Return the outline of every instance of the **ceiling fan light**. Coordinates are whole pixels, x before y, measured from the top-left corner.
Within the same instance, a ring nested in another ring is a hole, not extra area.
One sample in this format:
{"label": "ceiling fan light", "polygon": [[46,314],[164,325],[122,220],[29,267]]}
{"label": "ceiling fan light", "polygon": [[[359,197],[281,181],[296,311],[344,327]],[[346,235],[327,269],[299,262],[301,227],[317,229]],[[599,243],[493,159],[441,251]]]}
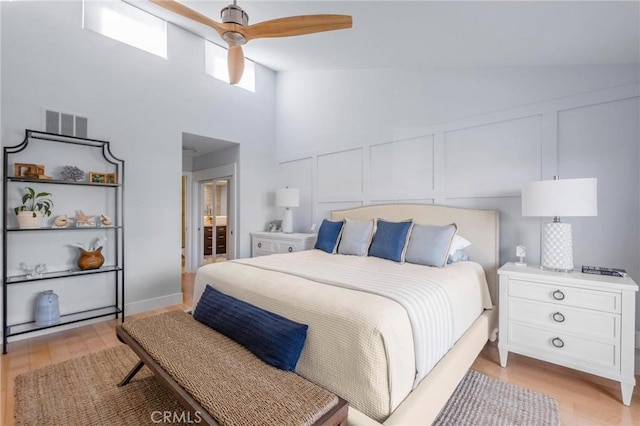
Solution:
{"label": "ceiling fan light", "polygon": [[239,46],[245,44],[247,40],[246,39],[241,33],[230,31],[226,32],[222,35],[223,40],[227,42],[229,45],[234,46]]}
{"label": "ceiling fan light", "polygon": [[221,10],[221,19],[223,23],[232,23],[245,26],[248,25],[248,14],[242,9],[238,6],[234,4],[229,5]]}

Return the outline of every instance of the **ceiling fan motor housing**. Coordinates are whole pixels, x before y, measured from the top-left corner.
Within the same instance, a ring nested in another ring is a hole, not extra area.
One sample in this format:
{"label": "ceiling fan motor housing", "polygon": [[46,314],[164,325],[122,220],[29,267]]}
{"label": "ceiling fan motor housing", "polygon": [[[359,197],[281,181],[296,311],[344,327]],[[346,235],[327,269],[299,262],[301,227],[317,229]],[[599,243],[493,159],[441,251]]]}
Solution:
{"label": "ceiling fan motor housing", "polygon": [[[231,23],[243,26],[248,25],[248,15],[238,6],[234,4],[231,4],[221,10],[221,19],[223,23]],[[233,31],[228,31],[223,34],[222,37],[227,43],[233,46],[239,46],[246,43],[246,38],[241,33]]]}
{"label": "ceiling fan motor housing", "polygon": [[248,25],[248,15],[243,9],[233,3],[232,5],[229,5],[221,10],[221,19],[223,23],[233,23],[244,26]]}

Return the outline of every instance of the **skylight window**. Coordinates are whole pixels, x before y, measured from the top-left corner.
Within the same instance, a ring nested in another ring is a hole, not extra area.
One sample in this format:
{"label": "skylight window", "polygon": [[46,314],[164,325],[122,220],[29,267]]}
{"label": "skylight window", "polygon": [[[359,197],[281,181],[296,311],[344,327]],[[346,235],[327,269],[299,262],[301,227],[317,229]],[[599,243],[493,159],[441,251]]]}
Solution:
{"label": "skylight window", "polygon": [[99,2],[83,0],[83,28],[90,30],[161,57],[167,59],[167,22],[124,2]]}
{"label": "skylight window", "polygon": [[[228,51],[224,48],[217,45],[209,41],[205,40],[205,69],[206,73],[219,80],[229,83],[229,78],[227,57]],[[248,60],[245,56],[244,67],[244,72],[240,81],[236,86],[240,87],[251,92],[255,92],[255,62]]]}

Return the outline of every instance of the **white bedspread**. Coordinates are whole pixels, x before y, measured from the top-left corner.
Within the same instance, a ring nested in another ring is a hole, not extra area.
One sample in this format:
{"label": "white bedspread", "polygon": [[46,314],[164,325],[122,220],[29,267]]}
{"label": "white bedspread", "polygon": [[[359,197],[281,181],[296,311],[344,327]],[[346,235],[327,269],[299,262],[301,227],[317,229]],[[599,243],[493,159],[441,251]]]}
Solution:
{"label": "white bedspread", "polygon": [[[423,271],[424,266],[416,273],[414,265],[408,264],[402,265],[398,268],[389,268],[389,261],[373,262],[376,258],[365,257],[359,258],[331,255],[315,249],[296,256],[274,256],[237,260],[238,263],[289,274],[324,283],[380,295],[400,303],[406,310],[411,323],[414,343],[416,372],[414,388],[452,346],[468,324],[464,321],[456,334],[453,323],[467,312],[467,306],[459,305],[463,309],[455,316],[453,300],[458,296],[453,286],[446,286],[432,279]],[[481,312],[483,307],[476,305],[471,311],[474,320]],[[336,258],[344,258],[349,262],[336,262]]]}
{"label": "white bedspread", "polygon": [[[222,291],[300,322],[309,324],[309,332],[303,353],[296,369],[298,373],[345,398],[353,406],[376,420],[384,420],[406,396],[412,388],[437,362],[491,302],[483,271],[480,265],[470,262],[461,262],[439,269],[410,264],[399,264],[378,258],[331,255],[318,250],[290,254],[275,255],[208,265],[199,269],[194,290],[194,303],[198,300],[206,284],[211,284]],[[416,348],[421,345],[422,349],[420,372],[416,374]],[[422,301],[424,295],[435,295],[431,302]]]}

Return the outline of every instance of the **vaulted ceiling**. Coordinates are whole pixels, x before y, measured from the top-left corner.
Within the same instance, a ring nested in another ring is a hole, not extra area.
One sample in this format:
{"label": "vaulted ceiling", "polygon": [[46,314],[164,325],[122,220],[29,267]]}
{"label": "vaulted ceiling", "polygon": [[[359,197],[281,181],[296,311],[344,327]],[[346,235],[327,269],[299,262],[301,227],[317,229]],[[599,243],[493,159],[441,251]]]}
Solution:
{"label": "vaulted ceiling", "polygon": [[[352,29],[296,37],[252,40],[244,49],[247,57],[276,71],[407,67],[420,69],[460,67],[527,66],[640,63],[640,3],[627,1],[554,1],[550,2],[530,1],[333,1],[318,0],[314,1],[239,1],[239,5],[249,14],[250,24],[286,16],[321,13],[352,14],[354,23]],[[175,15],[146,1],[129,1],[169,21],[220,44],[225,45],[213,30]],[[220,8],[230,3],[223,1],[184,1],[184,4],[219,21]]]}

